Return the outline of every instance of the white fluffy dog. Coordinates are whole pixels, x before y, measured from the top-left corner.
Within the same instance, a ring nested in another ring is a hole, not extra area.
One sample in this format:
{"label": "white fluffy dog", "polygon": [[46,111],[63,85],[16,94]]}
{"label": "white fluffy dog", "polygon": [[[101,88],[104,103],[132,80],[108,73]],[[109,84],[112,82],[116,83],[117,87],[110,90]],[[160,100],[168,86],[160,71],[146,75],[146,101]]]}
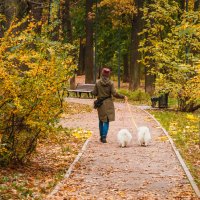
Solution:
{"label": "white fluffy dog", "polygon": [[145,126],[140,126],[142,127],[138,127],[137,130],[138,132],[137,133],[138,141],[141,146],[147,146],[149,143],[151,139],[151,136],[149,128]]}
{"label": "white fluffy dog", "polygon": [[129,143],[130,145],[131,139],[132,141],[132,136],[130,132],[126,129],[121,129],[118,133],[118,135],[117,136],[120,147],[126,147]]}

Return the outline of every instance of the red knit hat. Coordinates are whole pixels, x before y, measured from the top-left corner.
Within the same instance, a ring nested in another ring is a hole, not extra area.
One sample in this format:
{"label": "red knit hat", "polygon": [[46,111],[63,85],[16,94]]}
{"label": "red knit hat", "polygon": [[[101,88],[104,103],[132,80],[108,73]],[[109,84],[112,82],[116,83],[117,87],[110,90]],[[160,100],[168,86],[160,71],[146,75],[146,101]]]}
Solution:
{"label": "red knit hat", "polygon": [[110,75],[110,69],[108,68],[103,68],[102,71],[102,75],[106,77],[109,77]]}

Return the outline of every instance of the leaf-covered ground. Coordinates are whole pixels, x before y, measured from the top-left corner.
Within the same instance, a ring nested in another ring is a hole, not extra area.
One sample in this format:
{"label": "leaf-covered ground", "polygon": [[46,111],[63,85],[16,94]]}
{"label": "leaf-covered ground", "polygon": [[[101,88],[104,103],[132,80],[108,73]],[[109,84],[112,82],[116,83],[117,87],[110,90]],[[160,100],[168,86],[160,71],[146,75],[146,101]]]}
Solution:
{"label": "leaf-covered ground", "polygon": [[[116,121],[111,123],[107,145],[99,143],[98,128],[98,120],[96,111],[91,108],[93,100],[75,99],[71,99],[72,103],[65,104],[65,113],[61,117],[60,124],[68,128],[58,134],[43,135],[40,139],[37,149],[35,153],[27,164],[23,166],[15,166],[8,168],[0,169],[0,200],[15,199],[33,199],[35,200],[46,199],[47,196],[60,181],[63,180],[63,176],[85,141],[89,137],[90,132],[84,130],[90,130],[94,132],[88,147],[80,161],[76,166],[72,174],[59,189],[58,193],[49,199],[57,200],[64,199],[142,199],[152,200],[156,199],[160,200],[165,199],[189,199],[196,200],[195,195],[166,138],[159,127],[145,114],[135,107],[132,107],[133,116],[138,125],[147,125],[151,130],[153,139],[149,147],[144,148],[137,145],[135,131],[131,124],[131,117],[123,103],[116,103]],[[119,148],[116,139],[117,131],[124,127],[128,128],[132,133],[134,138],[131,144],[128,148]],[[88,103],[90,106],[77,103]]]}
{"label": "leaf-covered ground", "polygon": [[[0,168],[0,200],[17,199],[32,199],[36,200],[43,199],[63,177],[63,176],[70,165],[73,161],[83,144],[90,134],[90,132],[80,129],[67,129],[58,133],[49,133],[48,135],[44,135],[39,139],[38,144],[36,151],[27,163],[22,166],[11,166],[8,168]],[[64,105],[65,113],[64,115],[70,116],[79,113],[91,112],[91,107],[86,105],[65,103]]]}
{"label": "leaf-covered ground", "polygon": [[[96,110],[90,113],[76,114],[73,118],[67,117],[62,119],[60,123],[65,127],[82,127],[85,129],[89,129],[94,132],[86,150],[74,169],[70,177],[64,180],[55,194],[51,195],[47,199],[59,200],[63,199],[77,199],[110,200],[114,199],[119,200],[123,199],[132,200],[160,200],[167,199],[172,200],[186,199],[195,200],[199,199],[195,195],[173,151],[169,142],[162,139],[165,136],[161,128],[156,124],[154,120],[145,113],[133,105],[132,110],[133,116],[138,126],[144,125],[149,127],[151,131],[153,140],[148,147],[140,147],[137,143],[136,131],[131,122],[131,116],[124,103],[115,103],[116,109],[116,121],[110,123],[110,128],[108,136],[108,143],[103,144],[99,141],[98,118]],[[133,136],[133,142],[126,148],[120,148],[117,142],[117,132],[122,128],[128,128],[131,132]],[[93,100],[85,99],[68,99],[68,101],[92,104]]]}

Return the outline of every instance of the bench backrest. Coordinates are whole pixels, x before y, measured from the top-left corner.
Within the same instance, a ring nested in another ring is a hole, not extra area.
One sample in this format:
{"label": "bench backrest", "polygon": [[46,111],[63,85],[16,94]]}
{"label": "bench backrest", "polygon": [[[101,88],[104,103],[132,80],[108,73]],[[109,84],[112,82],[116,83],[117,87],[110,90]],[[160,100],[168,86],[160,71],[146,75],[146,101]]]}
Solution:
{"label": "bench backrest", "polygon": [[91,91],[94,89],[95,84],[84,84],[78,83],[76,87],[76,90],[80,90]]}

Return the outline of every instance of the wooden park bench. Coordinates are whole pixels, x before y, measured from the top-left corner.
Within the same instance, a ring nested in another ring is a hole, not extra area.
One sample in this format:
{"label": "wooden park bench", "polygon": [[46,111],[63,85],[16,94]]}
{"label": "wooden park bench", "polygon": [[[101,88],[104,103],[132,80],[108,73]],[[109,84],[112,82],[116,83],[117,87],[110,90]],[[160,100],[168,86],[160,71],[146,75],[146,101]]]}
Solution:
{"label": "wooden park bench", "polygon": [[81,94],[84,93],[85,93],[89,96],[87,97],[90,97],[90,94],[93,99],[94,97],[92,93],[92,92],[94,88],[95,84],[86,84],[78,83],[75,89],[67,89],[67,95],[69,98],[70,93],[74,93],[77,95],[75,96],[81,98]]}

